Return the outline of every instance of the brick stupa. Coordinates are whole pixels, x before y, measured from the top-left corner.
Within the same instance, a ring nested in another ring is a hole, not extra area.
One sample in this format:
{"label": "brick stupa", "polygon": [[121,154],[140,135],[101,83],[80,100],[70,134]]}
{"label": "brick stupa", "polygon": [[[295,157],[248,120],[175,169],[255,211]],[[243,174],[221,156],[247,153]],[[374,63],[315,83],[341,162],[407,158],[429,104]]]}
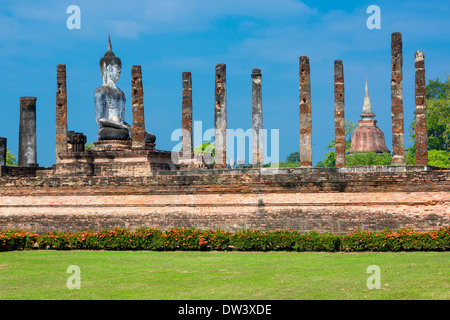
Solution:
{"label": "brick stupa", "polygon": [[374,119],[375,115],[372,111],[369,95],[367,80],[366,77],[365,90],[365,95],[362,114],[361,115],[361,120],[358,121],[358,126],[352,134],[351,147],[349,151],[350,154],[355,152],[364,152],[371,151],[377,153],[381,153],[386,152],[390,153],[385,144],[385,140],[384,133],[376,125],[377,121]]}

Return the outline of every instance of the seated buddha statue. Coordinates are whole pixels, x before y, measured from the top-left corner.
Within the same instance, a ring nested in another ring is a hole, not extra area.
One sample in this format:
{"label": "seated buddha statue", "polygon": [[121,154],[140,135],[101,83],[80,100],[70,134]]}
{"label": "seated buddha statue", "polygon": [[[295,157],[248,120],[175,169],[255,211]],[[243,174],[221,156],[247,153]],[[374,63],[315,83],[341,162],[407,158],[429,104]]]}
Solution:
{"label": "seated buddha statue", "polygon": [[129,124],[125,122],[125,105],[126,101],[124,93],[116,86],[116,82],[119,80],[121,72],[121,60],[115,56],[112,50],[111,42],[109,36],[107,50],[104,56],[100,61],[100,68],[103,81],[103,84],[95,90],[95,112],[96,122],[99,127],[97,135],[99,140],[129,140],[132,136],[132,128]]}

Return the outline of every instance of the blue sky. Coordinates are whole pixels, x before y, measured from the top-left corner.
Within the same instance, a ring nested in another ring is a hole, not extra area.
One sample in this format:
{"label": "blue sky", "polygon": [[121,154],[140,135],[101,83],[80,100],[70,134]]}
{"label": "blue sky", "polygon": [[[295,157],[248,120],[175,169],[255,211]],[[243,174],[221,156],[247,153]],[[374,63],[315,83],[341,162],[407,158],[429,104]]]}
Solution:
{"label": "blue sky", "polygon": [[[157,149],[170,150],[178,143],[170,140],[172,131],[181,126],[181,72],[192,71],[194,120],[203,122],[203,131],[214,126],[214,75],[216,62],[227,63],[228,128],[251,129],[251,68],[262,68],[263,119],[265,129],[280,129],[280,160],[299,148],[298,64],[300,55],[310,56],[313,132],[313,164],[322,159],[327,150],[325,146],[334,136],[334,121],[333,64],[336,59],[343,60],[346,92],[346,118],[357,123],[362,109],[364,94],[364,80],[367,75],[372,105],[379,126],[385,134],[387,147],[392,150],[390,106],[390,40],[392,31],[403,34],[405,132],[407,137],[414,110],[414,50],[425,51],[427,79],[445,78],[450,69],[449,61],[450,35],[449,3],[445,1],[359,1],[227,0],[91,1],[3,1],[0,10],[0,115],[0,136],[8,138],[8,146],[17,156],[19,124],[19,96],[37,96],[38,163],[42,166],[51,166],[55,160],[55,122],[56,64],[67,65],[68,119],[69,130],[86,133],[88,142],[95,142],[97,129],[94,113],[94,89],[101,85],[99,62],[106,49],[108,30],[111,34],[113,50],[122,61],[122,76],[117,84],[125,93],[127,100],[126,120],[131,124],[131,66],[142,65],[143,75],[146,130],[157,135]],[[81,30],[69,30],[66,26],[67,6],[77,4],[81,10]],[[366,8],[374,4],[381,8],[381,30],[368,30]]]}

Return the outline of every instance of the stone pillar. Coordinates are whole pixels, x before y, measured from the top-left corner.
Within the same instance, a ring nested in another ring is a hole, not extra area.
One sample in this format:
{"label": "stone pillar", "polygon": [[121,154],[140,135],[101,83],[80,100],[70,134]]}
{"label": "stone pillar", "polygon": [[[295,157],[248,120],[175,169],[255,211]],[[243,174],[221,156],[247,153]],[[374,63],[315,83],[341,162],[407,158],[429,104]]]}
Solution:
{"label": "stone pillar", "polygon": [[7,146],[7,139],[2,137],[0,137],[0,166],[5,166],[6,164]]}
{"label": "stone pillar", "polygon": [[300,111],[300,166],[312,166],[312,128],[311,105],[310,76],[310,65],[308,56],[300,56],[299,83]]}
{"label": "stone pillar", "polygon": [[263,142],[264,138],[263,133],[263,126],[262,103],[262,93],[261,74],[261,70],[255,68],[251,74],[252,78],[252,128],[253,138],[252,136],[253,143],[252,147],[253,153],[253,167],[263,167],[263,160],[264,151]]}
{"label": "stone pillar", "polygon": [[345,96],[344,77],[343,64],[341,60],[335,60],[334,65],[334,87],[335,107],[334,111],[335,131],[335,167],[345,167],[346,163],[345,152],[345,143],[346,145],[345,136]]}
{"label": "stone pillar", "polygon": [[145,122],[144,113],[143,90],[142,75],[141,66],[135,64],[132,68],[132,117],[133,121],[132,130],[133,134],[132,139],[132,149],[145,149]]}
{"label": "stone pillar", "polygon": [[391,61],[392,65],[391,90],[391,104],[392,126],[392,165],[405,165],[404,148],[404,126],[403,103],[403,97],[402,80],[403,76],[402,69],[403,60],[402,53],[402,38],[401,33],[397,32],[392,34],[391,45]]}
{"label": "stone pillar", "polygon": [[37,166],[37,153],[36,130],[36,97],[20,97],[20,115],[19,138],[18,166],[26,167],[33,166]]}
{"label": "stone pillar", "polygon": [[424,166],[428,165],[427,128],[426,101],[426,86],[425,71],[424,52],[420,51],[416,51],[415,54],[415,146],[416,150],[415,157],[415,164],[418,165]]}
{"label": "stone pillar", "polygon": [[226,65],[223,63],[219,63],[216,65],[215,82],[215,116],[214,120],[215,126],[215,140],[214,144],[215,148],[215,161],[216,167],[221,168],[225,168],[227,163],[226,164],[227,130],[227,108],[226,85]]}
{"label": "stone pillar", "polygon": [[182,75],[182,127],[183,131],[182,142],[182,150],[183,158],[189,157],[191,160],[193,157],[193,132],[192,128],[193,124],[192,94],[192,85],[191,72],[183,72]]}
{"label": "stone pillar", "polygon": [[55,138],[56,152],[56,160],[57,164],[60,160],[59,155],[62,152],[68,152],[67,139],[67,133],[68,129],[67,124],[67,102],[66,79],[66,66],[63,64],[58,64],[57,67],[57,81],[56,104],[56,134]]}

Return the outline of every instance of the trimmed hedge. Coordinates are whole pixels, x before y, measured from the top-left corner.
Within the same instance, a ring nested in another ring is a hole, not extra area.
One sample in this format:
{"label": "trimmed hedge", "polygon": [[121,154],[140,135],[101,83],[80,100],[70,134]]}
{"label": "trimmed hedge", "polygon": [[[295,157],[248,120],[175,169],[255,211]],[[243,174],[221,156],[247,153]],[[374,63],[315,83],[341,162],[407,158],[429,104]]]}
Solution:
{"label": "trimmed hedge", "polygon": [[357,252],[362,251],[445,251],[450,249],[450,226],[426,232],[419,232],[408,229],[401,229],[396,232],[385,230],[380,233],[357,230],[350,234],[340,235],[311,231],[307,233],[301,233],[295,230],[277,230],[273,231],[243,230],[232,233],[227,231],[219,230],[203,230],[191,228],[173,228],[163,231],[152,228],[140,228],[134,231],[123,228],[115,228],[111,230],[93,231],[88,231],[76,233],[50,232],[40,234],[18,230],[6,230],[0,233],[0,251],[40,249],[67,250],[155,250],[163,251],[176,250],[200,250],[204,251],[213,250],[262,251],[278,250],[295,251]]}

